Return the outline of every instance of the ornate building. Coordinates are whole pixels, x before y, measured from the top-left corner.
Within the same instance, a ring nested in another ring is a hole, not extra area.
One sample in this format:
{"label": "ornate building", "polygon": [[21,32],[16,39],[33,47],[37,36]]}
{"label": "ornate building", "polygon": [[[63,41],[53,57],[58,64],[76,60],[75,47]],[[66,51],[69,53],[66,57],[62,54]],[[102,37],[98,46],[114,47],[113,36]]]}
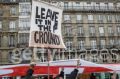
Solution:
{"label": "ornate building", "polygon": [[[50,50],[52,51],[51,56],[51,60],[67,59],[80,58],[90,61],[98,63],[116,63],[120,62],[120,10],[120,4],[119,0],[105,0],[107,1],[101,0],[60,0],[62,1],[56,0],[51,0],[51,3],[61,7],[63,8],[62,32],[63,37],[66,48],[65,50],[60,50],[54,49],[56,50]],[[0,60],[0,64],[8,64],[21,63],[25,63],[30,61],[32,57],[32,49],[28,47],[29,34],[30,24],[31,4],[31,0],[1,0],[0,3],[0,53],[1,55]],[[47,54],[46,50],[42,49],[37,49],[39,50],[36,50],[37,57],[35,58],[39,61],[43,61],[41,62],[47,61]]]}

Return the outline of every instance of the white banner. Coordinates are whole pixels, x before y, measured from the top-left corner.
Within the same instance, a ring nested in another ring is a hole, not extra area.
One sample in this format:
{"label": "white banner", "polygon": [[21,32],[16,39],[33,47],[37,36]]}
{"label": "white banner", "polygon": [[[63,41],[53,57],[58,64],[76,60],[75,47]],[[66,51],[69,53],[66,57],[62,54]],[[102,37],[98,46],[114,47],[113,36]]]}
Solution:
{"label": "white banner", "polygon": [[59,8],[44,2],[39,1],[35,1],[33,0],[32,5],[32,10],[31,21],[30,36],[29,43],[29,47],[38,47],[53,48],[65,48],[65,46],[62,39],[61,30],[61,26],[62,14],[63,10]]}

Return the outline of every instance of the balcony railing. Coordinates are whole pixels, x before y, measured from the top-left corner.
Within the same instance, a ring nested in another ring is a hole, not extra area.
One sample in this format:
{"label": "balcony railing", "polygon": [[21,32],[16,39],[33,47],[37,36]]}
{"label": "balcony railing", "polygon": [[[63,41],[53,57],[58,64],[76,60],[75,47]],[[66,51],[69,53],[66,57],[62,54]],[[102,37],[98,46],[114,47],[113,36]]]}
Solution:
{"label": "balcony railing", "polygon": [[83,23],[83,20],[76,20],[76,23]]}
{"label": "balcony railing", "polygon": [[96,35],[96,33],[90,33],[88,34],[92,37],[95,37]]}
{"label": "balcony railing", "polygon": [[115,7],[117,8],[111,6],[107,7],[103,6],[68,6],[64,7],[64,10],[67,11],[120,11],[120,8],[119,7]]}
{"label": "balcony railing", "polygon": [[105,36],[105,33],[99,33],[99,36]]}
{"label": "balcony railing", "polygon": [[108,44],[110,45],[101,45],[89,46],[83,46],[85,45],[79,46],[81,45],[75,46],[66,46],[67,50],[69,50],[69,49],[73,51],[74,48],[74,51],[82,50],[86,50],[97,49],[109,49],[116,48],[116,49],[120,47],[120,45],[116,44],[118,45],[112,45]]}
{"label": "balcony railing", "polygon": [[114,33],[108,33],[108,36],[114,36]]}
{"label": "balcony railing", "polygon": [[77,33],[77,37],[84,37],[84,33]]}
{"label": "balcony railing", "polygon": [[0,16],[3,16],[4,11],[0,9]]}
{"label": "balcony railing", "polygon": [[64,34],[65,37],[73,37],[73,34],[69,33]]}
{"label": "balcony railing", "polygon": [[19,3],[19,0],[0,0],[0,3]]}

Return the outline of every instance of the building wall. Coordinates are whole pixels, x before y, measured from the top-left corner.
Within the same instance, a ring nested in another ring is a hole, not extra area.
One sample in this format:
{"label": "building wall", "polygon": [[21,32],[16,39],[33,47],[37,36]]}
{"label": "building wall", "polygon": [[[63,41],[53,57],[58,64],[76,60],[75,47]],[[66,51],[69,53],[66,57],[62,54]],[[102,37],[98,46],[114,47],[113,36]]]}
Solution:
{"label": "building wall", "polygon": [[[119,56],[120,48],[120,2],[115,1],[111,0],[107,2],[108,1],[93,0],[89,1],[85,1],[81,0],[82,1],[78,1],[70,0],[72,1],[67,0],[63,1],[52,0],[53,4],[60,6],[64,8],[63,14],[62,25],[62,33],[65,45],[66,45],[67,49],[63,50],[56,50],[58,49],[51,50],[51,60],[67,59],[76,58],[81,58],[86,60],[95,62],[100,63],[118,63],[120,60]],[[1,60],[0,64],[24,63],[29,63],[32,57],[32,53],[33,49],[29,48],[28,45],[29,36],[30,24],[31,4],[30,0],[20,0],[19,2],[16,0],[15,2],[11,2],[3,0],[3,2],[0,2],[0,44]],[[39,61],[43,61],[41,62],[47,61],[47,54],[46,50],[40,49],[39,48],[36,52],[37,57],[35,58]],[[11,14],[12,11],[12,16]],[[63,53],[58,53],[61,52]]]}

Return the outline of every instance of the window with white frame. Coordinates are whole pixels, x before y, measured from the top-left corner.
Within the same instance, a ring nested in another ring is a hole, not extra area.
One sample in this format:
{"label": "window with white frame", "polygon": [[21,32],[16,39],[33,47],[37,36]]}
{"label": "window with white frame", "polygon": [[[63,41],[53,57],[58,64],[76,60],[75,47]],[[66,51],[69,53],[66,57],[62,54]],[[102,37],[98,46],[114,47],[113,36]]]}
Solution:
{"label": "window with white frame", "polygon": [[112,26],[109,26],[108,29],[108,34],[113,34],[113,30]]}
{"label": "window with white frame", "polygon": [[0,30],[2,30],[2,21],[0,21]]}
{"label": "window with white frame", "polygon": [[25,30],[29,30],[30,28],[30,19],[28,18],[20,18],[19,21],[19,30],[24,31]]}
{"label": "window with white frame", "polygon": [[108,3],[104,3],[105,9],[108,9]]}
{"label": "window with white frame", "polygon": [[16,25],[16,21],[10,21],[9,24],[9,30],[11,31],[15,30]]}
{"label": "window with white frame", "polygon": [[103,22],[104,18],[104,16],[102,15],[97,15],[98,21],[99,22]]}
{"label": "window with white frame", "polygon": [[120,46],[120,39],[119,37],[118,42],[119,48]]}
{"label": "window with white frame", "polygon": [[100,3],[95,3],[95,9],[98,10],[100,9]]}
{"label": "window with white frame", "polygon": [[115,44],[115,40],[114,39],[110,39],[109,42],[110,45],[114,45]]}
{"label": "window with white frame", "polygon": [[107,20],[108,22],[112,22],[112,15],[107,15]]}
{"label": "window with white frame", "polygon": [[66,26],[65,29],[65,35],[70,36],[71,36],[72,32],[72,27],[68,26]]}
{"label": "window with white frame", "polygon": [[100,26],[99,28],[99,32],[100,36],[103,36],[104,34],[104,27]]}
{"label": "window with white frame", "polygon": [[89,21],[93,21],[93,15],[88,15],[88,21],[91,20]]}
{"label": "window with white frame", "polygon": [[28,44],[29,37],[29,33],[19,33],[19,44],[21,45]]}
{"label": "window with white frame", "polygon": [[115,15],[115,20],[116,22],[120,22],[120,15]]}
{"label": "window with white frame", "polygon": [[2,45],[1,46],[2,43],[2,36],[0,34],[0,48]]}
{"label": "window with white frame", "polygon": [[78,45],[78,49],[84,49],[85,47],[85,41],[83,40],[79,40]]}
{"label": "window with white frame", "polygon": [[75,9],[79,9],[80,7],[80,2],[76,2],[75,7]]}
{"label": "window with white frame", "polygon": [[31,4],[29,3],[20,3],[19,6],[19,12],[20,16],[29,16],[31,12]]}
{"label": "window with white frame", "polygon": [[78,35],[84,34],[83,33],[83,27],[81,26],[79,26],[77,30],[78,30]]}
{"label": "window with white frame", "polygon": [[76,15],[77,21],[81,21],[82,19],[82,15]]}
{"label": "window with white frame", "polygon": [[106,43],[105,45],[105,39],[100,39],[100,46],[101,48],[105,48]]}
{"label": "window with white frame", "polygon": [[20,0],[20,2],[30,2],[32,0]]}
{"label": "window with white frame", "polygon": [[70,15],[64,15],[64,21],[70,21]]}
{"label": "window with white frame", "polygon": [[17,11],[15,6],[13,6],[12,8],[11,6],[10,13],[12,15],[16,15],[17,12],[15,11]]}
{"label": "window with white frame", "polygon": [[90,34],[95,34],[95,27],[94,26],[90,26],[90,30],[89,28],[90,32]]}
{"label": "window with white frame", "polygon": [[10,0],[10,2],[16,2],[16,0]]}
{"label": "window with white frame", "polygon": [[96,47],[97,49],[97,44],[95,39],[91,40],[90,39],[91,48],[95,49]]}
{"label": "window with white frame", "polygon": [[117,34],[120,34],[120,26],[117,26]]}
{"label": "window with white frame", "polygon": [[65,44],[67,48],[67,49],[71,50],[72,48],[72,41],[67,41]]}
{"label": "window with white frame", "polygon": [[69,5],[69,3],[68,2],[64,2],[64,9],[68,9]]}
{"label": "window with white frame", "polygon": [[14,47],[15,45],[15,35],[9,35],[9,47]]}

